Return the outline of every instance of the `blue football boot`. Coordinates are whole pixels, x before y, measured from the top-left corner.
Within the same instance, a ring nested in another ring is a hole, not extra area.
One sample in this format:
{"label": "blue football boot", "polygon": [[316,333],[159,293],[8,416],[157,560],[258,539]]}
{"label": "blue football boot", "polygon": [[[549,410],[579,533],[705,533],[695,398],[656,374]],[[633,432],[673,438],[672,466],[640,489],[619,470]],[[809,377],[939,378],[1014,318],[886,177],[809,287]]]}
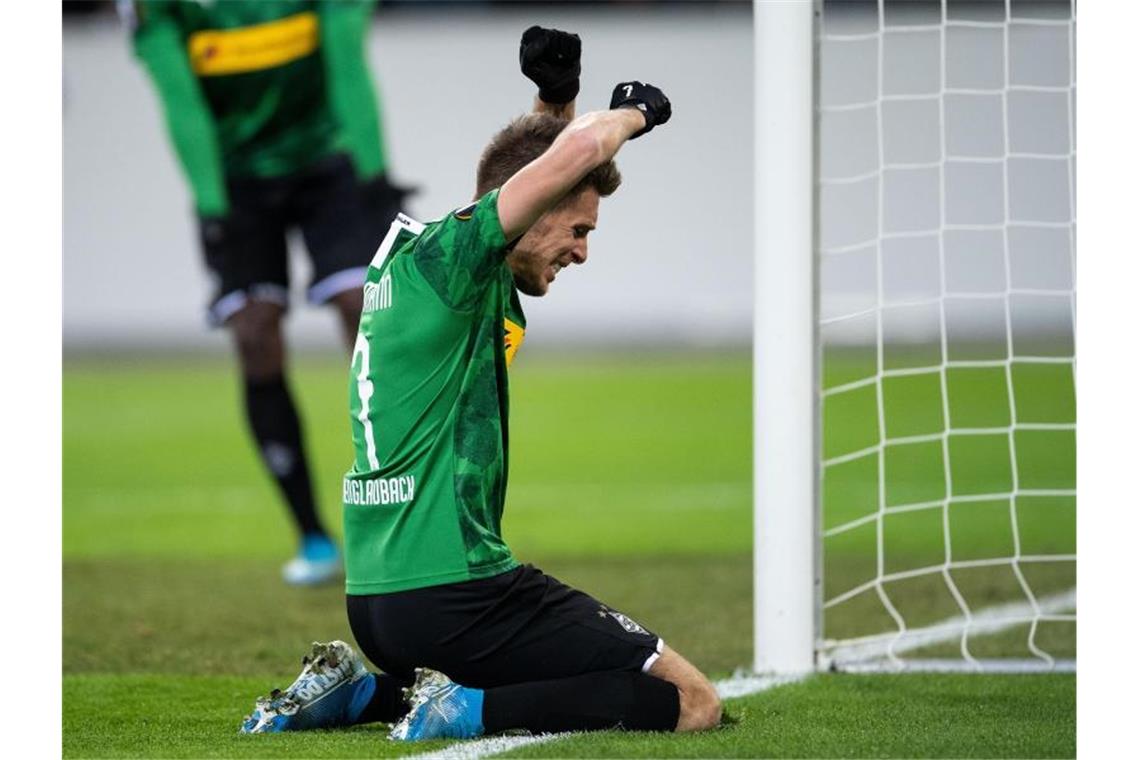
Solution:
{"label": "blue football boot", "polygon": [[282,567],[283,580],[292,585],[317,585],[337,581],[343,574],[343,567],[340,553],[336,545],[328,536],[313,533],[304,535],[298,554]]}
{"label": "blue football boot", "polygon": [[271,733],[289,730],[291,721],[299,709],[298,705],[292,701],[286,699],[280,689],[274,689],[269,696],[263,696],[256,698],[254,711],[245,717],[239,730],[241,734],[260,733]]}
{"label": "blue football boot", "polygon": [[453,682],[443,674],[427,668],[416,668],[416,681],[410,689],[404,689],[410,712],[393,726],[389,734],[389,739],[401,741],[415,741],[440,738],[465,739],[481,736],[484,732],[482,720],[483,690],[464,687]]}
{"label": "blue football boot", "polygon": [[375,676],[367,671],[365,665],[349,645],[341,641],[335,641],[324,644],[315,641],[309,654],[303,658],[303,669],[295,681],[284,691],[275,688],[267,697],[258,697],[253,713],[245,718],[239,733],[268,733],[284,731],[339,727],[353,724],[373,696],[376,688]]}

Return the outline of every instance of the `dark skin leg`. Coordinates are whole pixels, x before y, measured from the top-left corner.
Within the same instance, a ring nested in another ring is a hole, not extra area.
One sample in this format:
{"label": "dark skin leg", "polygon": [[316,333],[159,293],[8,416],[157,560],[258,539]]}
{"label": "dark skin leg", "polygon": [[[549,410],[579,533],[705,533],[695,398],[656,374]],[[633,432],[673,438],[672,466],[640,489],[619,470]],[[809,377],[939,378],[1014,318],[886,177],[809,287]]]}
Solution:
{"label": "dark skin leg", "polygon": [[255,381],[267,380],[283,374],[285,354],[284,341],[281,326],[284,309],[278,304],[252,300],[228,320],[227,325],[233,335],[242,373],[245,378]]}
{"label": "dark skin leg", "polygon": [[[233,336],[245,390],[245,410],[251,433],[261,449],[261,458],[273,475],[289,508],[297,528],[303,534],[327,534],[317,514],[313,490],[301,436],[301,424],[293,401],[284,382],[285,349],[282,324],[285,309],[277,304],[251,300],[246,306],[232,316],[227,324]],[[274,458],[270,453],[269,444],[276,450],[284,450],[287,459]]]}
{"label": "dark skin leg", "polygon": [[353,350],[363,304],[363,293],[361,289],[355,288],[340,293],[333,297],[330,302],[337,311],[346,345],[350,352]]}

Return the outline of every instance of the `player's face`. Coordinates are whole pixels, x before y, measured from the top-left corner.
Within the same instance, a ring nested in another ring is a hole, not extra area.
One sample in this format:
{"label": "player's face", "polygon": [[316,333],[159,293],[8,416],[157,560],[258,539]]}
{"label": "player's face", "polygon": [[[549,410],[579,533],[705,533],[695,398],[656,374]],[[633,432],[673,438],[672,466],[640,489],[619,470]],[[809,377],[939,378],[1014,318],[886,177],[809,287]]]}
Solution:
{"label": "player's face", "polygon": [[544,296],[560,271],[573,264],[584,264],[587,258],[587,235],[596,227],[600,195],[593,189],[588,188],[577,196],[543,215],[520,239],[507,258],[517,289],[530,296]]}

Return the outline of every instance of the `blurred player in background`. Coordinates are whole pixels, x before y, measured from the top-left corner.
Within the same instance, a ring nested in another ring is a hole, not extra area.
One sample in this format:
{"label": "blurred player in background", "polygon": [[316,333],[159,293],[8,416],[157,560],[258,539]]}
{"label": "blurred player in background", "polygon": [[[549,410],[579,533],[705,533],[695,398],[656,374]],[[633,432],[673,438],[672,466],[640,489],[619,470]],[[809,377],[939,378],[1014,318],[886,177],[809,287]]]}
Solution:
{"label": "blurred player in background", "polygon": [[134,51],[149,72],[161,100],[172,141],[193,193],[206,263],[216,287],[208,310],[211,324],[229,327],[239,360],[247,421],[262,458],[278,485],[300,534],[300,552],[282,568],[287,583],[312,585],[341,577],[340,552],[319,518],[297,409],[286,381],[282,320],[289,302],[286,232],[299,228],[313,266],[308,301],[334,306],[350,348],[357,329],[366,267],[390,222],[402,205],[405,192],[390,183],[377,101],[366,63],[365,43],[374,0],[351,0],[329,3],[294,0],[229,0],[225,2],[119,1],[120,11],[132,28]]}
{"label": "blurred player in background", "polygon": [[[580,69],[578,36],[534,27],[524,33],[520,53],[523,71],[540,86],[535,112],[515,120],[493,137],[478,163],[476,201],[426,225],[398,216],[368,271],[363,317],[353,356],[350,396],[356,458],[344,484],[348,615],[354,635],[367,657],[386,672],[373,675],[345,642],[315,645],[294,685],[259,700],[241,730],[255,733],[395,720],[392,739],[466,738],[518,729],[535,733],[612,728],[685,732],[717,726],[722,715],[715,689],[699,671],[655,634],[618,611],[514,558],[500,534],[507,481],[508,368],[524,338],[525,322],[518,293],[542,297],[564,269],[587,261],[587,235],[596,227],[600,198],[613,194],[622,179],[612,159],[625,142],[669,120],[672,106],[660,89],[633,80],[615,86],[608,110],[573,118]],[[546,455],[558,456],[554,441]],[[410,687],[403,705],[400,688]]]}

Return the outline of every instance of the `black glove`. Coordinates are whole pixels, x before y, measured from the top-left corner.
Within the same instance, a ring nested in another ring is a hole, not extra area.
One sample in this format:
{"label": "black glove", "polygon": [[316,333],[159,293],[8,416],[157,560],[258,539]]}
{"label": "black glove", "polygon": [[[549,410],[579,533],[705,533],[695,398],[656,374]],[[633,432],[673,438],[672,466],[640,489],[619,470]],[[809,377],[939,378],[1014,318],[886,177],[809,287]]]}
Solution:
{"label": "black glove", "polygon": [[[220,297],[235,290],[244,289],[257,280],[251,275],[260,257],[250,250],[251,243],[263,239],[264,225],[249,213],[232,209],[224,214],[205,215],[198,211],[197,215],[199,238],[215,297]],[[211,307],[210,320],[215,320],[218,316]]]}
{"label": "black glove", "polygon": [[565,104],[575,99],[579,91],[581,41],[578,35],[558,30],[532,26],[524,32],[521,39],[519,56],[522,73],[539,87],[539,99],[544,102],[557,105]]}
{"label": "black glove", "polygon": [[197,213],[199,237],[205,256],[208,268],[215,272],[221,272],[228,258],[239,252],[232,249],[239,248],[243,239],[248,239],[248,234],[243,236],[242,232],[249,229],[248,221],[244,226],[238,215],[231,212],[223,215],[205,215]]}
{"label": "black glove", "polygon": [[646,127],[632,135],[631,140],[652,130],[654,126],[667,122],[671,116],[671,104],[667,96],[657,87],[637,81],[620,82],[614,89],[610,104],[610,109],[623,108],[636,108],[645,115]]}
{"label": "black glove", "polygon": [[198,212],[199,233],[202,244],[207,247],[219,247],[225,243],[229,235],[232,219],[227,215],[204,215]]}
{"label": "black glove", "polygon": [[360,190],[363,202],[370,216],[380,229],[386,231],[388,226],[395,217],[397,212],[405,210],[406,199],[418,192],[418,188],[392,184],[383,173],[361,183]]}

